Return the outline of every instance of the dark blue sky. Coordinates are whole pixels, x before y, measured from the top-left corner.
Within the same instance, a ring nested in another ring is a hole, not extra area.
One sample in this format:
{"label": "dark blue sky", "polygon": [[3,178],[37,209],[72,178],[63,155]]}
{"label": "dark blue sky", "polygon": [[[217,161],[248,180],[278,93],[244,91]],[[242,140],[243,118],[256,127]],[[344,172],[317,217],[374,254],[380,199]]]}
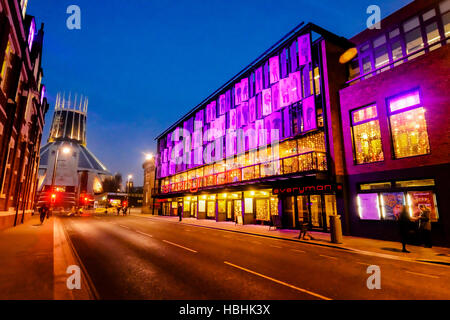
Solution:
{"label": "dark blue sky", "polygon": [[[142,173],[143,152],[155,151],[155,137],[225,82],[302,21],[315,23],[340,36],[350,37],[366,28],[366,8],[372,4],[380,5],[382,18],[410,2],[410,0],[386,0],[382,1],[366,0],[343,1],[329,0],[186,0],[182,1],[170,0],[29,0],[28,13],[35,16],[38,24],[45,22],[44,55],[43,59],[44,81],[47,87],[50,110],[47,114],[43,142],[47,139],[56,93],[60,91],[82,94],[89,97],[87,141],[89,149],[113,172],[121,172],[124,177],[131,172],[135,178],[135,185],[142,185]],[[81,9],[81,30],[69,30],[66,26],[67,6],[77,4]]]}

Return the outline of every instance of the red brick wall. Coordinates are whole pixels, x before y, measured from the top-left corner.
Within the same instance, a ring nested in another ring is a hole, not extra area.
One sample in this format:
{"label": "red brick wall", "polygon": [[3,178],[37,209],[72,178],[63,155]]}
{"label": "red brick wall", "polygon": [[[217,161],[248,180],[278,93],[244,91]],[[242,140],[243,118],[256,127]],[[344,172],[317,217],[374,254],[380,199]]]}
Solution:
{"label": "red brick wall", "polygon": [[[341,112],[344,143],[345,159],[348,175],[364,173],[441,164],[449,163],[450,157],[450,52],[449,44],[401,65],[341,90],[340,94]],[[432,154],[401,159],[393,159],[388,116],[387,115],[386,98],[418,87],[421,89],[422,103],[426,111],[425,116],[427,124],[428,136]],[[379,119],[385,161],[369,164],[355,165],[353,161],[353,153],[351,141],[350,120],[350,110],[376,102]]]}

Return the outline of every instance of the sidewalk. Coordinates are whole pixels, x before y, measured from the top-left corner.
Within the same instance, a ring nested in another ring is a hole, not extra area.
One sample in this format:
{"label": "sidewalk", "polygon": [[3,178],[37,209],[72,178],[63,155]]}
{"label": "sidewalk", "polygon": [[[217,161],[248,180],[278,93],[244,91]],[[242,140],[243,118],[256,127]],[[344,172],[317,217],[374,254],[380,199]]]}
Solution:
{"label": "sidewalk", "polygon": [[43,225],[40,225],[39,217],[36,214],[23,224],[0,232],[0,299],[4,300],[21,299],[53,299],[53,228],[54,218],[46,219]]}
{"label": "sidewalk", "polygon": [[[237,225],[233,222],[217,222],[213,220],[189,218],[183,218],[182,223],[192,225],[255,235],[275,238],[305,243],[322,246],[332,247],[340,249],[354,251],[362,254],[407,261],[416,261],[440,264],[450,266],[450,248],[439,247],[427,248],[410,245],[406,248],[412,253],[405,253],[401,252],[401,244],[397,242],[357,237],[349,236],[343,236],[343,243],[339,244],[331,243],[329,233],[310,231],[315,240],[301,240],[297,239],[299,232],[298,230],[285,229],[269,230],[269,226],[255,225]],[[130,215],[154,219],[159,219],[167,221],[180,223],[177,216],[155,216],[148,214],[133,213]]]}
{"label": "sidewalk", "polygon": [[[0,300],[79,300],[96,299],[96,294],[92,292],[93,288],[71,245],[70,241],[59,219],[55,217],[47,218],[41,226],[39,216],[35,215],[23,224],[13,228],[9,228],[0,232]],[[73,264],[81,267],[81,290],[68,290],[66,282],[69,276],[66,269]]]}

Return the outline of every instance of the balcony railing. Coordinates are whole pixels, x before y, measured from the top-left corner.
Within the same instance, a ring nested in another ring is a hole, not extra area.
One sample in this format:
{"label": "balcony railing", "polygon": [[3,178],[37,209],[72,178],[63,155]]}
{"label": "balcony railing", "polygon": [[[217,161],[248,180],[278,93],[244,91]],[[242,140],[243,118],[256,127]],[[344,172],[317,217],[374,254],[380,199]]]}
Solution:
{"label": "balcony railing", "polygon": [[257,164],[228,170],[227,171],[215,173],[201,177],[192,178],[185,181],[181,181],[161,186],[161,193],[164,194],[185,191],[195,192],[203,188],[226,185],[250,181],[263,178],[289,174],[310,172],[327,170],[326,153],[322,152],[313,151],[305,153],[298,154],[274,160],[271,160]]}
{"label": "balcony railing", "polygon": [[388,70],[391,66],[399,62],[404,62],[408,61],[408,58],[424,51],[427,49],[431,48],[442,43],[445,45],[445,44],[450,38],[450,36],[435,42],[429,45],[424,45],[424,47],[420,49],[414,51],[408,54],[381,66],[363,74],[356,77],[347,81],[345,84],[350,85],[361,80],[365,80],[366,78],[371,76],[376,73],[383,72],[380,70],[385,69],[384,71]]}

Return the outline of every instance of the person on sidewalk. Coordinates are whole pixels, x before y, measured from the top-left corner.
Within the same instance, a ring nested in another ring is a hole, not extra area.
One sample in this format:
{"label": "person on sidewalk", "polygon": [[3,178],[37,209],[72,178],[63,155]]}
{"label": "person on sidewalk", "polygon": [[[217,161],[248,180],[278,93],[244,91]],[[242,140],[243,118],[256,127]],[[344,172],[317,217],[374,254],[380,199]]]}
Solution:
{"label": "person on sidewalk", "polygon": [[182,206],[181,203],[178,207],[177,211],[178,210],[177,214],[178,213],[180,223],[182,220],[182,210],[183,212],[182,207]]}
{"label": "person on sidewalk", "polygon": [[406,245],[410,236],[410,235],[413,231],[411,227],[412,223],[413,223],[410,218],[407,211],[406,206],[402,206],[401,210],[398,217],[399,232],[400,234],[402,246],[402,252],[409,253],[411,252],[406,249]]}
{"label": "person on sidewalk", "polygon": [[423,240],[424,245],[427,249],[432,247],[431,240],[431,227],[430,210],[425,205],[421,204],[420,206],[419,204],[419,209],[421,212],[419,219],[419,232],[422,242]]}
{"label": "person on sidewalk", "polygon": [[305,217],[301,217],[300,219],[299,217],[300,233],[297,239],[308,240],[314,240],[314,239],[310,233],[308,231],[308,222],[306,218]]}
{"label": "person on sidewalk", "polygon": [[121,207],[119,206],[116,207],[117,213],[118,217],[120,215]]}
{"label": "person on sidewalk", "polygon": [[41,225],[42,225],[45,219],[45,218],[48,214],[48,208],[46,204],[43,205],[43,206],[39,208],[40,218]]}

